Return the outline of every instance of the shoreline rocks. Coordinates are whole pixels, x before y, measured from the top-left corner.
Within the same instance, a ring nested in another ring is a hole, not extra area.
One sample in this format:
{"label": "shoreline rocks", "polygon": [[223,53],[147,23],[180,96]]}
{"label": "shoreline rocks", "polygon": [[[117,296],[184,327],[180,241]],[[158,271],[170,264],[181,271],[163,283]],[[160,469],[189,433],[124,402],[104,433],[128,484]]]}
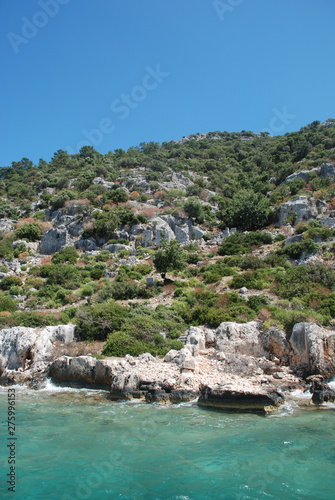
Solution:
{"label": "shoreline rocks", "polygon": [[[37,386],[49,376],[55,383],[110,390],[110,400],[137,399],[149,402],[178,403],[195,400],[199,396],[199,405],[229,410],[250,411],[267,411],[278,407],[283,401],[282,392],[308,387],[303,379],[312,374],[329,377],[335,374],[335,332],[307,323],[296,323],[290,338],[275,327],[264,332],[262,323],[252,321],[247,323],[225,322],[215,329],[200,327],[191,327],[182,335],[184,346],[181,350],[170,350],[162,360],[146,353],[136,357],[128,355],[123,358],[97,359],[91,355],[77,356],[67,356],[74,341],[74,325],[63,325],[41,328],[16,327],[1,331],[0,352],[0,384],[23,383]],[[314,381],[314,402],[331,401],[332,396],[330,387],[316,386]]]}
{"label": "shoreline rocks", "polygon": [[280,405],[284,403],[284,396],[276,390],[267,390],[256,388],[252,390],[243,390],[237,385],[229,385],[222,387],[218,387],[212,388],[204,385],[201,389],[198,404],[201,406],[209,407],[218,409],[240,411],[263,412],[268,412],[277,409]]}

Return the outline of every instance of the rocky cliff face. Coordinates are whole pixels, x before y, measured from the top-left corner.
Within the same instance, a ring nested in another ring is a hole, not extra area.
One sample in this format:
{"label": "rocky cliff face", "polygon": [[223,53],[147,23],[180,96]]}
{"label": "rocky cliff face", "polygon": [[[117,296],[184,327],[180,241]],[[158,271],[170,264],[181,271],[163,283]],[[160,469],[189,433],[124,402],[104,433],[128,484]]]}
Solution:
{"label": "rocky cliff face", "polygon": [[54,349],[57,343],[66,344],[74,341],[74,325],[70,324],[66,325],[50,326],[43,328],[37,328],[15,327],[1,331],[0,336],[0,381],[6,381],[23,382],[46,375],[53,357]]}
{"label": "rocky cliff face", "polygon": [[299,374],[306,376],[314,374],[320,374],[326,377],[331,377],[335,375],[335,332],[324,329],[314,324],[304,323],[299,323],[294,326],[290,340],[290,344],[292,348],[291,355],[291,364]]}

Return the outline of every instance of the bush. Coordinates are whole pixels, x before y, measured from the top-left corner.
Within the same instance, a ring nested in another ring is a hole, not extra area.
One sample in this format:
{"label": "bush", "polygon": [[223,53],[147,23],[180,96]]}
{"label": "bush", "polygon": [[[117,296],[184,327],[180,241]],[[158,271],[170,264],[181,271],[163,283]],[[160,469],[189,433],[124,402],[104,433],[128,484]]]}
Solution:
{"label": "bush", "polygon": [[71,264],[75,264],[78,258],[78,253],[75,247],[72,246],[63,248],[53,255],[52,259],[52,263],[55,264],[61,264],[66,263]]}
{"label": "bush", "polygon": [[20,228],[15,231],[15,234],[18,239],[22,239],[25,238],[29,240],[30,241],[37,241],[41,238],[42,232],[40,228],[37,224],[33,223],[28,223],[26,224],[25,224]]}
{"label": "bush", "polygon": [[112,299],[102,304],[96,304],[93,306],[83,306],[77,310],[76,316],[77,332],[80,338],[84,340],[106,340],[107,336],[114,331],[119,330],[125,321],[129,314],[128,309],[117,304]]}
{"label": "bush", "polygon": [[220,217],[223,219],[223,226],[236,227],[241,230],[254,230],[265,226],[270,222],[271,212],[268,199],[260,193],[255,193],[254,191],[241,191],[236,194],[226,208],[222,210]]}
{"label": "bush", "polygon": [[218,252],[219,255],[232,255],[248,253],[252,248],[267,244],[271,244],[273,240],[271,234],[265,232],[255,231],[246,234],[237,232],[227,237],[221,246],[219,247]]}
{"label": "bush", "polygon": [[17,305],[14,299],[13,299],[9,296],[2,293],[0,293],[0,311],[6,311],[13,312],[17,310]]}
{"label": "bush", "polygon": [[307,255],[314,254],[318,252],[321,247],[311,239],[307,238],[299,242],[289,244],[279,251],[279,253],[284,254],[291,258],[296,260],[300,259],[303,255]]}
{"label": "bush", "polygon": [[3,290],[8,290],[13,286],[22,286],[22,282],[20,277],[16,276],[6,276],[2,278],[0,282],[0,288]]}
{"label": "bush", "polygon": [[246,255],[242,260],[240,264],[241,269],[243,270],[252,269],[252,270],[266,267],[266,263],[264,261],[253,255]]}
{"label": "bush", "polygon": [[7,239],[4,239],[0,241],[0,257],[3,258],[9,259],[13,257],[13,249],[11,241]]}

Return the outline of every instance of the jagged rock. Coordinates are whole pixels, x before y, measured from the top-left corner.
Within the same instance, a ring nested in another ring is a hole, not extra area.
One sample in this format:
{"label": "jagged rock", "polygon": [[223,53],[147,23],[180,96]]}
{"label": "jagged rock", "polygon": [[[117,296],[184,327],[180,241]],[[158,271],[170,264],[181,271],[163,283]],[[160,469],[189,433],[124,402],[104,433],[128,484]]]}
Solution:
{"label": "jagged rock", "polygon": [[204,330],[200,328],[192,326],[183,334],[186,336],[186,343],[185,341],[186,348],[188,348],[193,356],[197,356],[199,353],[199,351],[203,351],[206,347],[206,342]]}
{"label": "jagged rock", "polygon": [[5,378],[9,376],[15,379],[32,378],[36,372],[45,372],[52,359],[55,343],[59,342],[67,344],[74,340],[74,334],[75,326],[71,324],[68,325],[49,326],[42,328],[15,327],[7,329],[1,330],[0,351],[0,357],[2,369],[1,378]]}
{"label": "jagged rock", "polygon": [[215,347],[216,349],[225,353],[234,353],[252,356],[263,356],[265,353],[261,340],[261,323],[254,321],[242,324],[234,322],[224,322],[219,325],[215,332],[214,337]]}
{"label": "jagged rock", "polygon": [[69,246],[73,244],[73,240],[70,238],[69,234],[65,228],[61,229],[51,229],[42,235],[38,251],[43,255],[50,255],[55,253],[65,246]]}
{"label": "jagged rock", "polygon": [[330,163],[323,163],[321,166],[320,176],[323,177],[335,177],[335,165]]}
{"label": "jagged rock", "polygon": [[236,387],[229,385],[229,386],[210,388],[212,387],[205,386],[201,387],[198,402],[200,406],[212,407],[227,410],[250,411],[270,411],[282,404],[285,401],[283,395],[274,390],[266,390],[260,387],[252,390],[244,390],[237,386]]}
{"label": "jagged rock", "polygon": [[325,218],[321,218],[320,221],[322,225],[330,229],[335,229],[335,217],[323,217]]}
{"label": "jagged rock", "polygon": [[97,241],[92,237],[91,238],[83,239],[79,239],[76,243],[76,248],[83,250],[93,251],[98,249]]}
{"label": "jagged rock", "polygon": [[2,218],[4,219],[0,219],[0,232],[1,234],[5,234],[14,230],[17,223],[18,222],[10,219]]}
{"label": "jagged rock", "polygon": [[310,392],[312,392],[312,402],[315,404],[321,404],[325,402],[335,402],[335,391],[331,389],[331,387],[325,382],[323,377],[319,375],[314,375],[307,378],[307,381],[311,383]]}
{"label": "jagged rock", "polygon": [[289,244],[301,242],[303,238],[303,236],[302,234],[298,234],[290,237],[285,240],[284,245],[285,246],[289,245]]}
{"label": "jagged rock", "polygon": [[171,361],[177,365],[181,368],[186,364],[186,361],[193,359],[193,357],[191,351],[186,347],[185,347],[178,351],[176,356],[174,356],[173,350],[170,350],[165,357],[164,360],[169,353],[171,353]]}
{"label": "jagged rock", "polygon": [[115,362],[107,360],[98,360],[90,356],[81,356],[75,357],[63,356],[56,359],[51,365],[49,371],[49,375],[55,382],[70,383],[75,383],[85,387],[90,386],[101,387],[109,389],[111,384]]}
{"label": "jagged rock", "polygon": [[164,360],[164,362],[170,362],[174,360],[179,354],[180,351],[172,349],[165,355]]}
{"label": "jagged rock", "polygon": [[112,189],[112,187],[116,184],[113,182],[105,181],[104,178],[100,177],[97,177],[93,179],[93,183],[102,185],[108,189],[108,190]]}
{"label": "jagged rock", "polygon": [[335,376],[335,331],[325,329],[311,323],[298,323],[293,326],[292,334],[289,340],[292,351],[290,357],[290,364],[297,372],[305,377],[309,375],[318,374],[328,377]]}
{"label": "jagged rock", "polygon": [[103,250],[107,250],[111,252],[112,253],[116,253],[120,251],[121,250],[129,250],[133,251],[129,246],[124,244],[120,244],[116,243],[117,244],[107,244],[103,246]]}
{"label": "jagged rock", "polygon": [[285,183],[290,182],[296,179],[297,178],[302,178],[303,180],[308,181],[311,172],[312,173],[320,173],[320,169],[321,168],[317,167],[310,170],[304,170],[295,172],[287,177],[286,178],[284,182]]}
{"label": "jagged rock", "polygon": [[305,196],[298,196],[286,202],[280,206],[277,215],[277,221],[276,225],[279,227],[286,223],[287,218],[292,216],[295,218],[294,223],[296,224],[300,222],[307,221],[311,219],[316,217],[318,213],[315,201],[313,198],[309,198]]}
{"label": "jagged rock", "polygon": [[140,226],[136,226],[136,233],[137,237],[142,236],[142,246],[148,246],[153,244],[157,245],[161,245],[162,241],[162,237],[169,241],[175,239],[181,243],[188,243],[192,240],[200,240],[205,233],[199,228],[194,226],[193,225],[191,220],[172,216],[170,215],[164,215],[153,218],[150,223],[149,227],[141,233],[139,231]]}
{"label": "jagged rock", "polygon": [[262,338],[262,342],[264,349],[268,352],[268,356],[272,359],[276,358],[280,360],[281,364],[288,365],[291,349],[290,345],[284,332],[274,327],[273,327],[263,334]]}
{"label": "jagged rock", "polygon": [[173,172],[171,176],[171,180],[165,182],[161,182],[161,187],[167,190],[173,189],[177,189],[184,190],[185,188],[194,184],[192,180],[180,173]]}

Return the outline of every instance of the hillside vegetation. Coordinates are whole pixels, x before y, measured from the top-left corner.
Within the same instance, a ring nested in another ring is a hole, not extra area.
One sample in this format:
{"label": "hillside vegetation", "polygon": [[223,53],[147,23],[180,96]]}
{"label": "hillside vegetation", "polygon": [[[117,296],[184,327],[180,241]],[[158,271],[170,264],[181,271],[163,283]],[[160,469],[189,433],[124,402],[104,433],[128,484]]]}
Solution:
{"label": "hillside vegetation", "polygon": [[119,356],[147,352],[163,356],[169,349],[183,346],[178,339],[190,325],[218,326],[223,321],[246,322],[255,319],[262,322],[265,330],[274,325],[285,330],[289,338],[293,324],[302,321],[311,321],[331,328],[335,320],[335,120],[330,119],[323,123],[316,121],[298,131],[275,137],[246,131],[238,133],[214,132],[186,137],[177,142],[143,143],[126,151],[118,149],[103,156],[91,146],[84,146],[75,156],[59,149],[49,163],[42,159],[35,166],[27,157],[0,169],[0,328],[17,325],[32,326],[75,322],[79,340],[104,342],[102,354]]}

